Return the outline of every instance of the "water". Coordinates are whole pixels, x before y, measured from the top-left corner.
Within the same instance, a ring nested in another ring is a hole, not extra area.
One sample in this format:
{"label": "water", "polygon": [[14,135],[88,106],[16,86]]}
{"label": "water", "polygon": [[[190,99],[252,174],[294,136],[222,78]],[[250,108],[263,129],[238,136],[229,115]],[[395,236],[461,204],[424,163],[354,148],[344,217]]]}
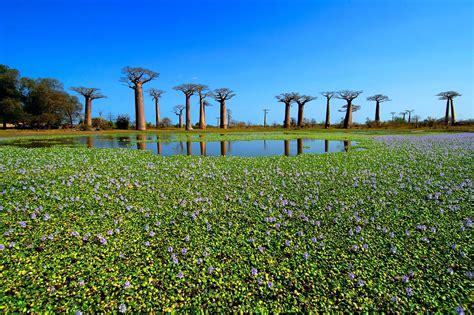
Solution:
{"label": "water", "polygon": [[149,135],[141,134],[139,135],[115,136],[86,136],[66,138],[43,139],[27,140],[20,140],[12,142],[0,143],[0,147],[5,145],[29,148],[64,146],[72,147],[77,146],[85,146],[89,148],[122,148],[143,150],[147,150],[151,151],[155,154],[165,156],[183,155],[222,156],[243,156],[247,157],[280,155],[293,156],[301,154],[318,154],[336,152],[346,152],[351,150],[356,143],[351,141],[321,140],[309,139],[281,140],[240,140],[199,142],[187,141],[166,142],[156,141],[160,139],[175,139],[175,136],[168,134],[164,137],[161,135]]}

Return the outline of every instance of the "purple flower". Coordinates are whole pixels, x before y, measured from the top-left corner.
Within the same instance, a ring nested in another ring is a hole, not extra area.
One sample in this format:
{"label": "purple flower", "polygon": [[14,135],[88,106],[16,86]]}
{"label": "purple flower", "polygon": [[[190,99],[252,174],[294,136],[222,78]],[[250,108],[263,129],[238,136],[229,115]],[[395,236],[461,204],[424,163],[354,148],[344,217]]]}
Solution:
{"label": "purple flower", "polygon": [[82,315],[82,312],[80,311],[76,311],[75,315]]}
{"label": "purple flower", "polygon": [[6,247],[2,244],[0,244],[0,251],[3,251],[5,248]]}
{"label": "purple flower", "polygon": [[253,267],[252,266],[251,271],[252,276],[256,276],[258,272],[256,268]]}
{"label": "purple flower", "polygon": [[468,276],[471,280],[473,277],[473,273],[470,271],[466,271],[467,278]]}
{"label": "purple flower", "polygon": [[84,286],[85,285],[85,281],[81,279],[81,280],[78,281],[78,285],[80,286]]}
{"label": "purple flower", "polygon": [[348,274],[348,278],[351,280],[354,280],[355,276],[353,272],[349,272]]}
{"label": "purple flower", "polygon": [[357,283],[357,284],[359,287],[363,287],[365,284],[360,278]]}
{"label": "purple flower", "polygon": [[362,246],[363,249],[368,249],[368,244],[364,243]]}
{"label": "purple flower", "polygon": [[454,272],[453,268],[449,267],[448,269],[447,267],[447,270],[449,274],[453,274]]}
{"label": "purple flower", "polygon": [[75,237],[79,237],[80,236],[78,232],[76,231],[74,231],[70,234]]}
{"label": "purple flower", "polygon": [[150,246],[150,242],[148,241],[146,241],[145,244],[145,246]]}
{"label": "purple flower", "polygon": [[167,250],[169,251],[167,252],[173,252],[173,249],[170,245]]}
{"label": "purple flower", "polygon": [[184,276],[185,275],[181,272],[179,272],[177,276],[178,278],[182,279]]}
{"label": "purple flower", "polygon": [[211,274],[214,270],[215,268],[211,266],[211,267],[208,268],[208,273]]}
{"label": "purple flower", "polygon": [[307,260],[309,257],[309,253],[307,252],[304,253],[304,258]]}
{"label": "purple flower", "polygon": [[267,285],[269,289],[270,287],[270,290],[273,286],[273,282],[272,281],[268,281]]}
{"label": "purple flower", "polygon": [[151,237],[155,236],[155,232],[152,230],[148,233],[150,237]]}
{"label": "purple flower", "polygon": [[123,304],[123,303],[119,305],[119,309],[118,309],[120,313],[125,313],[127,308],[125,304]]}
{"label": "purple flower", "polygon": [[123,286],[124,289],[130,288],[131,286],[130,282],[128,281],[126,281]]}
{"label": "purple flower", "polygon": [[49,234],[48,237],[49,240],[53,240],[54,236],[53,234]]}
{"label": "purple flower", "polygon": [[46,221],[50,219],[50,216],[47,212],[44,216],[44,221]]}
{"label": "purple flower", "polygon": [[204,251],[203,254],[204,257],[207,257],[209,255],[207,251]]}
{"label": "purple flower", "polygon": [[394,303],[397,304],[398,303],[398,299],[397,296],[392,296],[391,300],[393,304]]}
{"label": "purple flower", "polygon": [[352,251],[355,252],[358,250],[358,246],[357,245],[353,245],[351,248]]}
{"label": "purple flower", "polygon": [[412,288],[411,287],[407,287],[409,288],[406,288],[406,292],[407,296],[413,296],[414,293]]}
{"label": "purple flower", "polygon": [[106,234],[109,236],[113,235],[114,234],[113,230],[108,230]]}
{"label": "purple flower", "polygon": [[285,240],[285,246],[290,246],[290,241],[289,240]]}
{"label": "purple flower", "polygon": [[209,231],[211,230],[211,225],[207,224],[206,226],[206,230]]}
{"label": "purple flower", "polygon": [[406,284],[407,282],[408,284],[409,278],[409,277],[405,275],[402,277],[402,282]]}
{"label": "purple flower", "polygon": [[202,258],[198,258],[197,260],[197,264],[200,264],[204,261],[203,260]]}
{"label": "purple flower", "polygon": [[317,239],[316,237],[312,237],[311,241],[314,243],[318,240]]}
{"label": "purple flower", "polygon": [[300,237],[304,235],[304,232],[303,231],[299,231],[298,233],[298,237],[299,235]]}
{"label": "purple flower", "polygon": [[362,227],[361,226],[357,226],[356,229],[356,233],[360,233],[362,229]]}
{"label": "purple flower", "polygon": [[30,219],[36,219],[37,215],[36,217],[36,213],[33,212],[30,217],[32,218]]}
{"label": "purple flower", "polygon": [[181,255],[186,255],[187,251],[186,247],[185,249],[184,247],[181,252],[183,254]]}
{"label": "purple flower", "polygon": [[456,309],[457,314],[462,315],[466,314],[465,313],[465,312],[462,306],[458,306]]}
{"label": "purple flower", "polygon": [[391,245],[390,250],[391,253],[394,254],[395,254],[397,250],[395,246]]}
{"label": "purple flower", "polygon": [[20,227],[25,228],[26,226],[26,222],[22,221],[19,222]]}
{"label": "purple flower", "polygon": [[258,249],[262,254],[264,252],[264,248],[261,246],[259,246]]}

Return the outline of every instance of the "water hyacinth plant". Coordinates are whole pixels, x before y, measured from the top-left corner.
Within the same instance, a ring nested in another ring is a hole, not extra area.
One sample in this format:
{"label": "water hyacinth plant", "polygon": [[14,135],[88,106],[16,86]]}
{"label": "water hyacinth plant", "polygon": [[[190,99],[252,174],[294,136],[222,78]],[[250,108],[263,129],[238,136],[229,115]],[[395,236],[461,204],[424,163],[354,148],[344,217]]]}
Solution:
{"label": "water hyacinth plant", "polygon": [[304,155],[292,158],[282,156],[253,158],[225,157],[159,157],[146,152],[123,149],[97,150],[58,147],[39,149],[0,147],[0,312],[131,313],[174,310],[193,312],[205,309],[211,312],[238,311],[290,312],[295,311],[345,312],[356,311],[467,313],[472,299],[473,217],[474,135],[470,134],[385,136],[372,138],[367,150],[321,155]]}

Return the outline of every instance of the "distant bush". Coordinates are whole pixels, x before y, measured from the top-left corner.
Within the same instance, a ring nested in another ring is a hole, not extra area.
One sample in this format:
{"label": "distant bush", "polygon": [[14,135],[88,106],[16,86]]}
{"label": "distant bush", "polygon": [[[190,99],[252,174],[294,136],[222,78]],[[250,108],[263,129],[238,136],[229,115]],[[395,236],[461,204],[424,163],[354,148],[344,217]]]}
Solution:
{"label": "distant bush", "polygon": [[117,116],[116,123],[116,127],[119,129],[129,129],[130,125],[130,117],[126,114],[121,114]]}

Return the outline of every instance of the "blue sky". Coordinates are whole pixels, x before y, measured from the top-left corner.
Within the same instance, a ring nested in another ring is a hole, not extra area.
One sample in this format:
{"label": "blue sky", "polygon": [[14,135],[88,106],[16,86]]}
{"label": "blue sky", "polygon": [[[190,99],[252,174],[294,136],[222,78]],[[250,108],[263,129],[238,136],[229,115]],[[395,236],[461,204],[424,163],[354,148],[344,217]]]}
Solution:
{"label": "blue sky", "polygon": [[[382,104],[381,119],[390,119],[389,113],[412,109],[420,116],[443,117],[445,104],[433,95],[445,90],[458,90],[463,96],[454,100],[459,119],[474,118],[473,89],[473,29],[474,1],[464,0],[237,0],[166,1],[162,0],[123,1],[101,0],[0,0],[0,9],[3,13],[0,22],[0,63],[19,69],[23,76],[57,78],[68,88],[72,86],[98,87],[109,98],[93,102],[93,115],[128,113],[134,117],[133,91],[120,83],[121,69],[126,65],[145,67],[160,73],[160,77],[144,86],[167,90],[161,99],[162,115],[177,120],[171,109],[175,104],[184,104],[184,94],[171,88],[182,83],[203,83],[213,88],[230,87],[238,95],[227,103],[235,118],[242,121],[262,122],[264,108],[270,109],[268,122],[282,122],[285,107],[273,97],[279,93],[294,91],[314,95],[327,90],[353,89],[365,91],[355,102],[363,108],[353,116],[355,121],[364,122],[368,116],[373,120],[375,104],[365,100],[368,96],[379,93],[388,95],[393,101]],[[324,120],[325,98],[320,97],[306,106],[305,117]],[[339,121],[343,114],[337,111],[344,103],[341,99],[332,102],[332,121]],[[213,101],[214,106],[207,109],[207,122],[215,124],[219,106]],[[153,104],[150,98],[145,97],[145,110],[147,121],[153,121]],[[198,120],[198,100],[195,96],[192,100],[192,114],[194,123]],[[296,117],[297,111],[294,105],[291,116]]]}

